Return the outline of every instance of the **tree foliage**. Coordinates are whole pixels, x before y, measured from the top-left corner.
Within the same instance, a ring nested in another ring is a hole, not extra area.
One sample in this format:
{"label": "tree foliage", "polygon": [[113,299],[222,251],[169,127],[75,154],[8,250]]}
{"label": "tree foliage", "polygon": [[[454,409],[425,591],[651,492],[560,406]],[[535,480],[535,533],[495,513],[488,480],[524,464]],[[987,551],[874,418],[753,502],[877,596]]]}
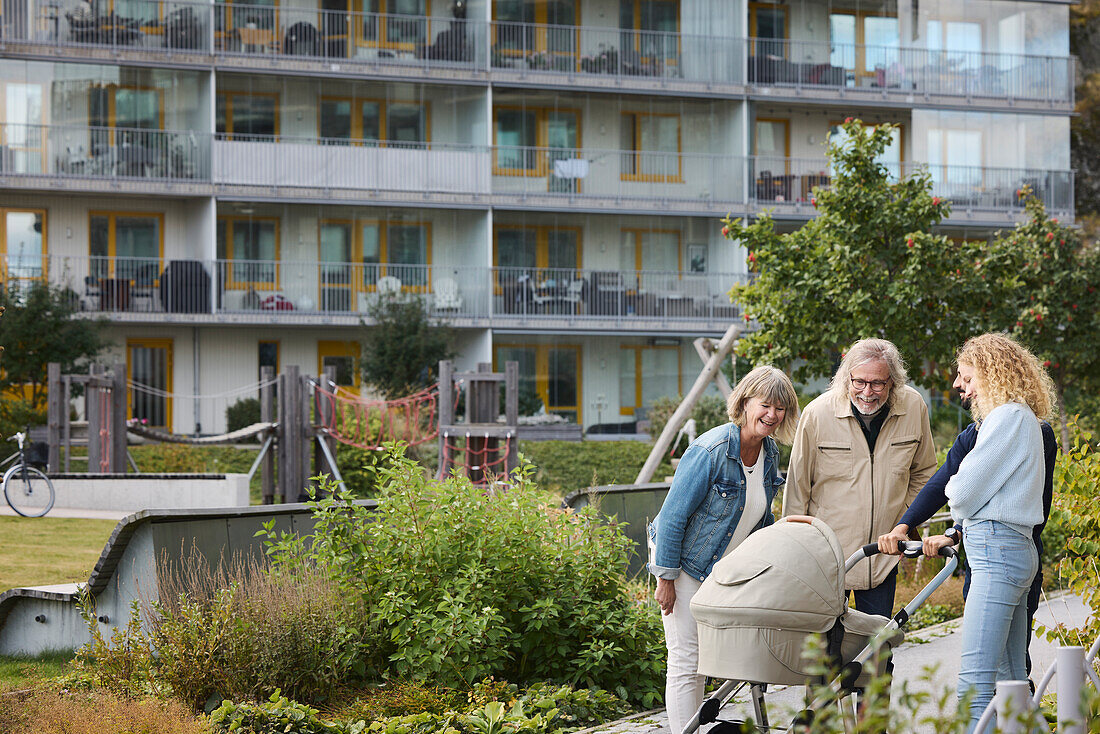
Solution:
{"label": "tree foliage", "polygon": [[369,312],[374,324],[365,329],[361,370],[364,380],[388,398],[399,398],[431,385],[436,381],[439,361],[454,357],[452,329],[432,320],[422,301],[414,297],[386,297],[374,302]]}
{"label": "tree foliage", "polygon": [[858,338],[881,337],[893,341],[913,368],[913,380],[927,386],[942,385],[943,374],[923,373],[919,365],[950,365],[955,348],[967,337],[1006,321],[1006,298],[1018,284],[1009,255],[982,243],[956,242],[931,232],[950,212],[950,202],[932,195],[932,179],[924,168],[900,178],[878,159],[891,141],[892,125],[866,126],[851,117],[844,122],[841,142],[830,142],[828,153],[833,171],[830,189],[815,188],[812,201],[819,215],[791,233],[779,233],[767,211],[751,223],[726,218],[723,233],[748,249],[749,268],[759,276],[731,291],[733,299],[745,305],[745,320],[756,319],[761,329],[741,338],[738,352],[758,364],[797,365],[795,376],[800,379],[831,374],[838,353]]}
{"label": "tree foliage", "polygon": [[1094,241],[1085,241],[1080,231],[1048,216],[1041,201],[1025,189],[1020,192],[1026,201],[1027,219],[1008,232],[999,233],[992,246],[996,249],[1011,253],[1020,279],[1020,286],[1013,301],[1014,311],[1005,327],[1043,360],[1055,382],[1063,429],[1062,446],[1068,451],[1069,440],[1066,419],[1066,391],[1089,392],[1100,384],[1100,343],[1095,336],[1100,326],[1100,250]]}
{"label": "tree foliage", "polygon": [[1082,0],[1070,6],[1070,52],[1078,58],[1080,83],[1076,90],[1076,116],[1070,119],[1071,137],[1071,167],[1075,172],[1075,199],[1078,212],[1085,214],[1100,214],[1100,0]]}
{"label": "tree foliage", "polygon": [[38,280],[27,285],[12,281],[0,291],[0,305],[6,309],[0,324],[0,343],[5,347],[0,375],[0,391],[9,396],[13,390],[21,392],[32,410],[45,409],[47,395],[47,365],[51,362],[59,362],[63,373],[74,371],[99,355],[108,344],[104,335],[105,320],[77,318],[77,303],[71,291]]}

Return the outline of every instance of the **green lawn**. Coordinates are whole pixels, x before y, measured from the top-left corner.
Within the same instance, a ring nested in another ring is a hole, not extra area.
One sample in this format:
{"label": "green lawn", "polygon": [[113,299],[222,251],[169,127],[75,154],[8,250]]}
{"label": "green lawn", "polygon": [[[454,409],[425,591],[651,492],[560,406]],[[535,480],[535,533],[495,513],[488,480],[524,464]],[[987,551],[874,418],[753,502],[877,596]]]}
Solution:
{"label": "green lawn", "polygon": [[69,663],[73,658],[73,652],[51,652],[32,658],[17,658],[0,656],[0,691],[28,687],[42,680],[58,676],[66,672]]}
{"label": "green lawn", "polygon": [[113,520],[60,518],[28,518],[0,516],[0,591],[16,587],[86,581],[110,534],[117,523]]}

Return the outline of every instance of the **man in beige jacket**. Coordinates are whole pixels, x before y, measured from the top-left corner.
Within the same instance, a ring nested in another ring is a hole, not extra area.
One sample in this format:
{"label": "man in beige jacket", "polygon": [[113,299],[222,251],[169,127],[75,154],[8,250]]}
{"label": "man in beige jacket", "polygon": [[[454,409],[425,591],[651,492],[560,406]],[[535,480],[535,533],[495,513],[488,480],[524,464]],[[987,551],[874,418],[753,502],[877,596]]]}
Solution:
{"label": "man in beige jacket", "polygon": [[[812,515],[826,522],[837,534],[846,557],[890,531],[937,467],[927,407],[918,392],[909,385],[905,365],[893,343],[880,339],[867,339],[856,342],[846,353],[826,393],[813,400],[802,413],[793,444],[783,502],[783,515]],[[898,556],[877,555],[858,564],[846,577],[846,588],[855,592],[855,607],[863,612],[892,616]]]}

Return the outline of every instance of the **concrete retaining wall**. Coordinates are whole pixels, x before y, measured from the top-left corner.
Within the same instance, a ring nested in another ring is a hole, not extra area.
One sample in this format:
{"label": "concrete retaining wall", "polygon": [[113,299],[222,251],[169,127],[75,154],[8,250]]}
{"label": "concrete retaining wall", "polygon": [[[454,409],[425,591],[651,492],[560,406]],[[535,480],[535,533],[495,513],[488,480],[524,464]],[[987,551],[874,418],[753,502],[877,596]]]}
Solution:
{"label": "concrete retaining wall", "polygon": [[248,477],[244,474],[98,474],[70,473],[50,475],[56,491],[56,508],[135,512],[143,510],[244,507],[249,505]]}

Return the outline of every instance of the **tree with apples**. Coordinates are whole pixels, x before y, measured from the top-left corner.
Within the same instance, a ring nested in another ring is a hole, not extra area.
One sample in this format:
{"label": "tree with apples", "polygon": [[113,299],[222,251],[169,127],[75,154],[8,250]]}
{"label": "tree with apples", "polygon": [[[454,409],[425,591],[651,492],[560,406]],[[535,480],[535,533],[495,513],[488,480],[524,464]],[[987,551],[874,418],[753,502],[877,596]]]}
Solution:
{"label": "tree with apples", "polygon": [[1025,188],[1017,194],[1024,198],[1027,219],[1010,231],[998,233],[992,246],[1012,253],[1019,273],[1020,287],[1014,300],[1015,315],[1006,328],[1023,343],[1029,346],[1044,363],[1054,381],[1061,421],[1061,442],[1064,450],[1069,451],[1070,439],[1067,418],[1067,395],[1082,395],[1094,392],[1100,385],[1100,293],[1100,251],[1095,242],[1086,241],[1079,230],[1048,216],[1040,199]]}
{"label": "tree with apples", "polygon": [[950,203],[932,194],[933,179],[925,168],[900,177],[879,160],[891,139],[892,125],[865,126],[860,120],[849,118],[843,124],[844,135],[829,142],[828,154],[833,172],[829,188],[815,188],[811,202],[819,214],[794,232],[778,233],[769,212],[763,213],[750,223],[726,217],[723,234],[746,248],[749,269],[758,277],[731,290],[731,298],[743,305],[746,321],[755,320],[760,328],[741,338],[738,351],[753,362],[793,366],[796,379],[832,375],[838,354],[858,338],[879,337],[894,341],[911,367],[914,381],[928,387],[944,387],[956,348],[966,337],[1007,323],[1017,279],[1009,253],[983,243],[957,242],[931,232],[950,212]]}

